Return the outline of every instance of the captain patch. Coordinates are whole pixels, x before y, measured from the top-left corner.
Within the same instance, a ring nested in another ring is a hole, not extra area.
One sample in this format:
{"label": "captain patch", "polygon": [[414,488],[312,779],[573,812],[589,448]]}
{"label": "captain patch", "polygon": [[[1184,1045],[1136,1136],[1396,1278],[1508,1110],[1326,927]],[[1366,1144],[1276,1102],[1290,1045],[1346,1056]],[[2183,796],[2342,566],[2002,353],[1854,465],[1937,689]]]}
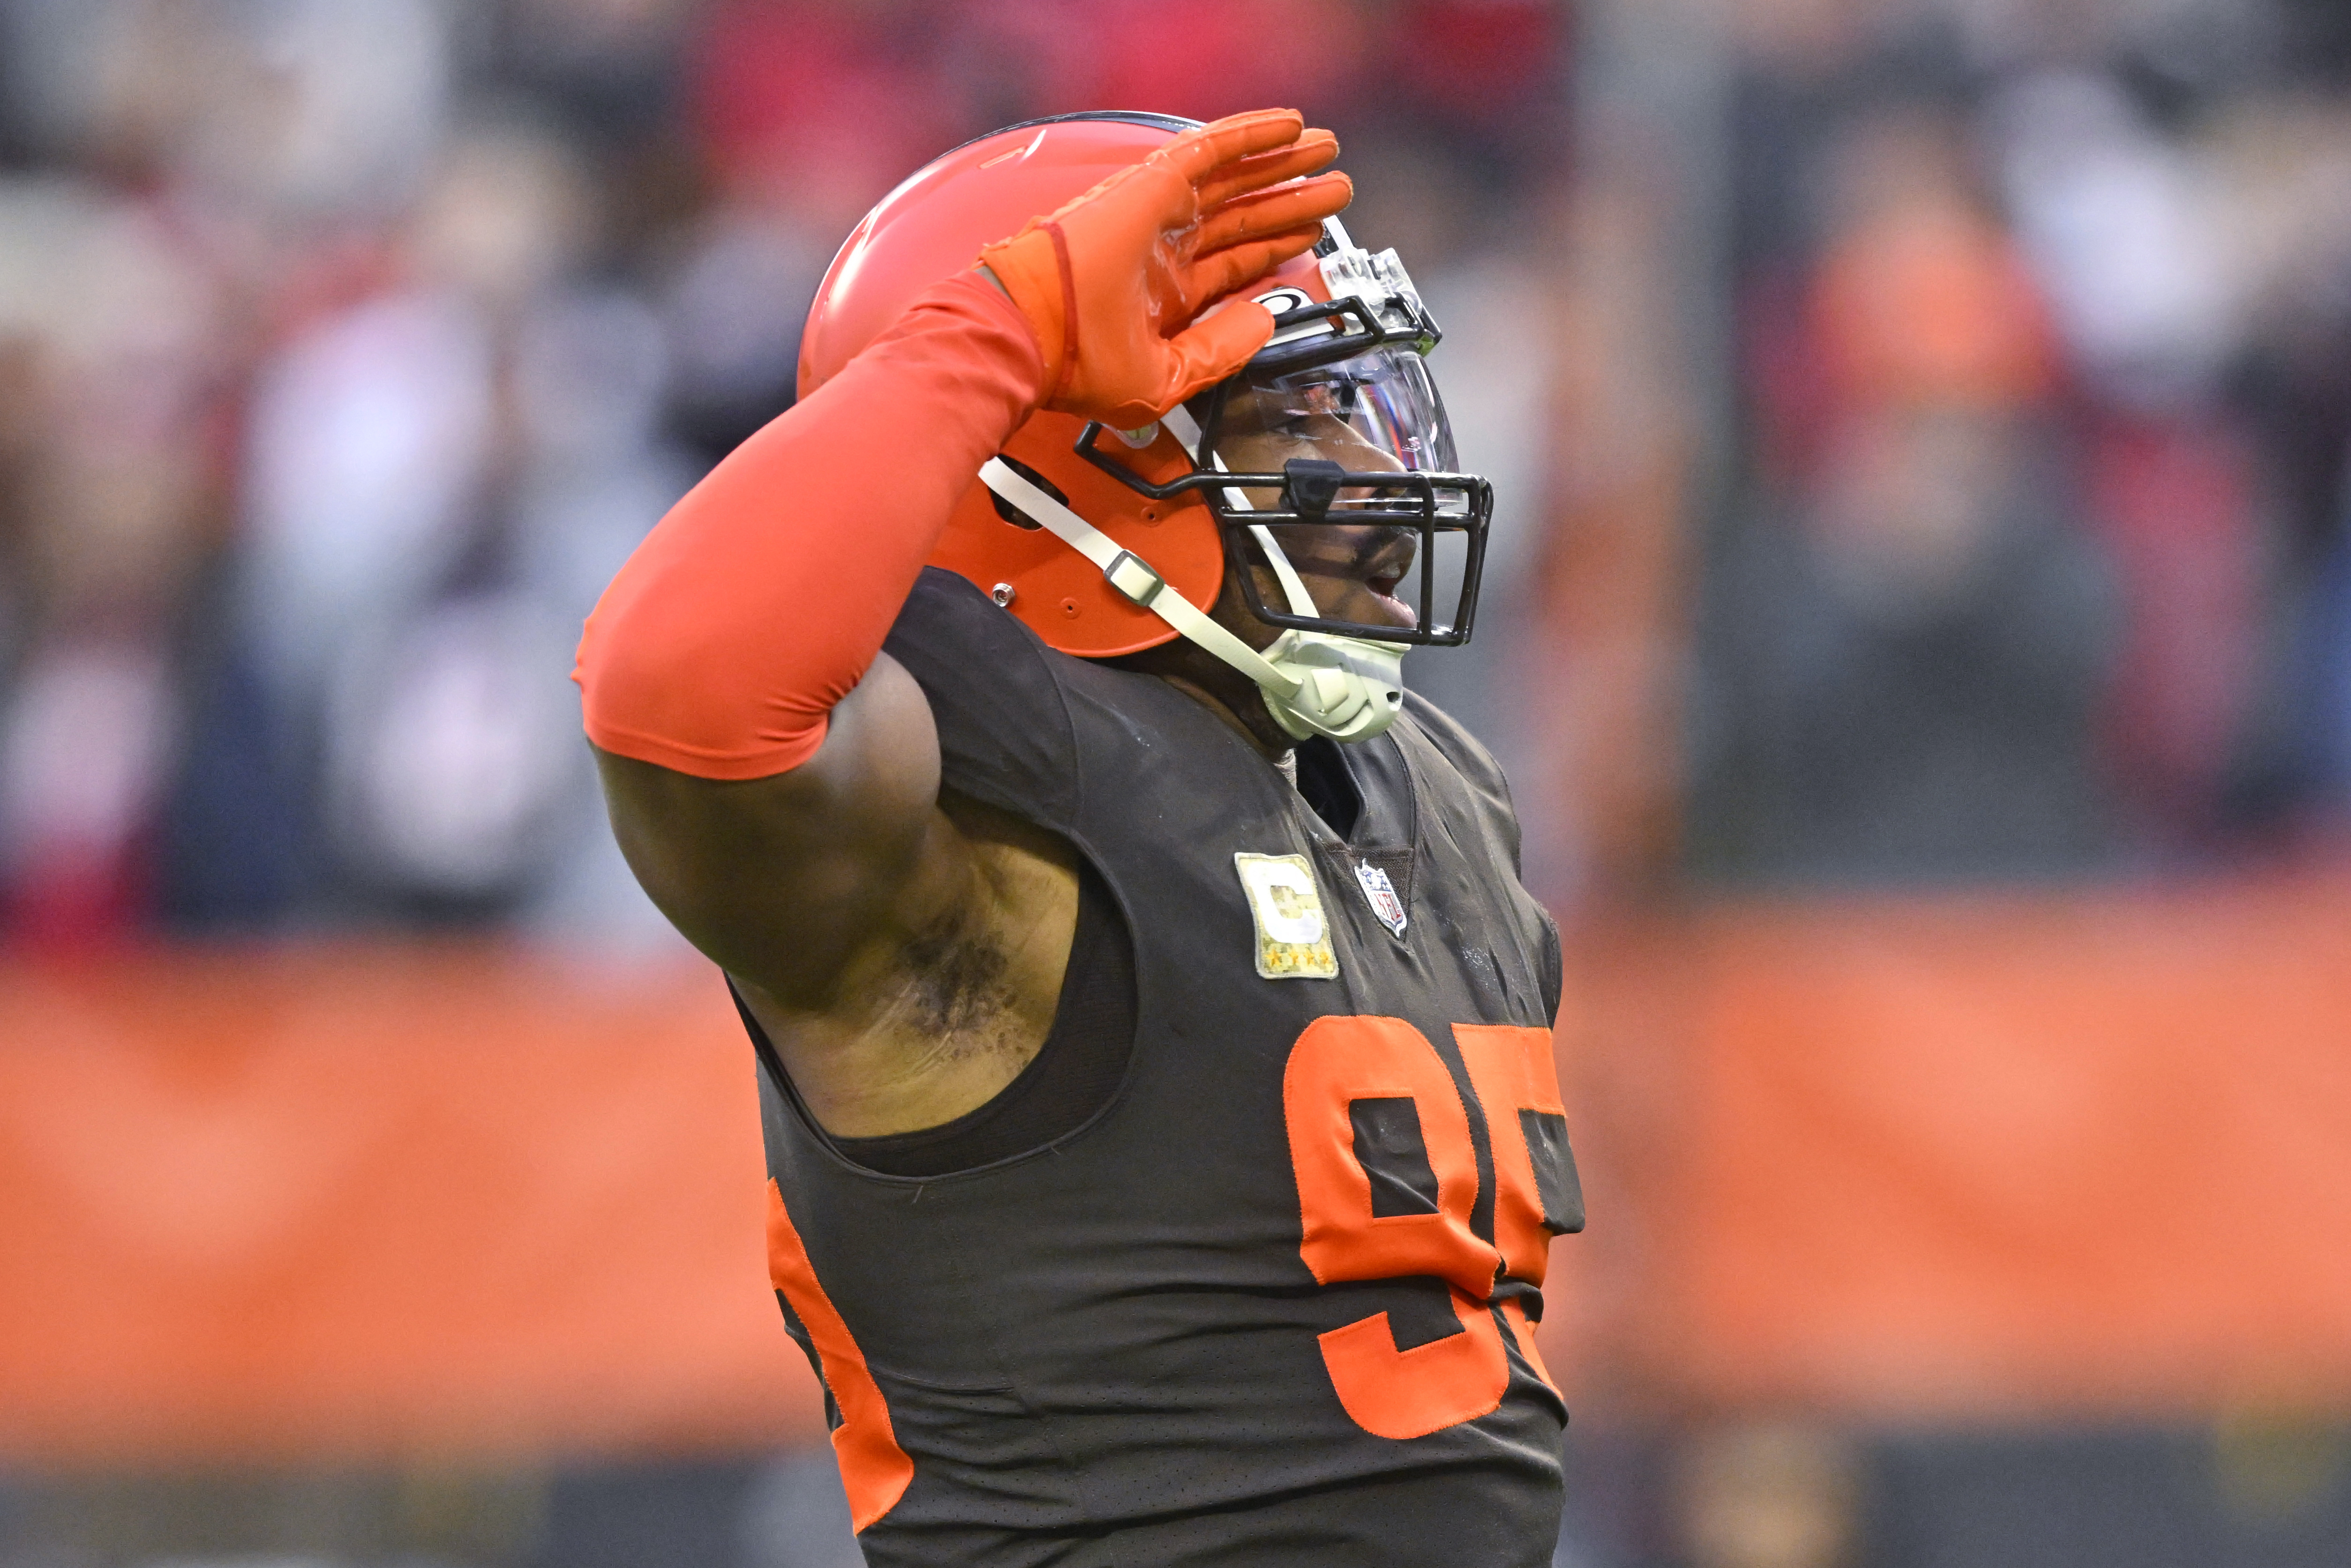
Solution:
{"label": "captain patch", "polygon": [[1325,912],[1311,864],[1303,855],[1269,855],[1238,852],[1234,862],[1254,919],[1257,973],[1265,978],[1333,978],[1339,974]]}

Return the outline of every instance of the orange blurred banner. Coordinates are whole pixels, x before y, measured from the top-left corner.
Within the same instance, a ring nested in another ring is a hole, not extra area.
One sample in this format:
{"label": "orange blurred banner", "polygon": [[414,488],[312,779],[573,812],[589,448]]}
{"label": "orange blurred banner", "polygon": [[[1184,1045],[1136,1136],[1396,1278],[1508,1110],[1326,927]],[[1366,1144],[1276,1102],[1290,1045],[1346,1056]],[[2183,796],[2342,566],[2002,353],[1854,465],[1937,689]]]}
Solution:
{"label": "orange blurred banner", "polygon": [[[1593,1218],[1590,1234],[1556,1244],[1545,1354],[1586,1404],[1781,1404],[1922,1417],[2204,1408],[2236,1400],[2351,1400],[2351,887],[2303,887],[2184,895],[1722,909],[1576,936],[1560,1061]],[[781,1328],[766,1277],[752,1058],[715,975],[700,966],[613,970],[512,951],[328,948],[160,955],[73,967],[0,967],[0,1462],[56,1466],[224,1454],[303,1458],[573,1451],[807,1440],[822,1432],[815,1385]]]}
{"label": "orange blurred banner", "polygon": [[1576,1019],[1562,1019],[1562,1060],[1593,1218],[1588,1257],[1555,1246],[1553,1265],[1576,1281],[1552,1327],[1591,1392],[1642,1404],[1792,1406],[1905,1420],[2185,1414],[2240,1405],[2351,1406],[2351,885],[2335,883],[2199,892],[1730,908],[1583,944]]}
{"label": "orange blurred banner", "polygon": [[68,969],[0,970],[0,1458],[49,1464],[212,1453],[284,1458],[516,1452],[809,1439],[824,1430],[813,1378],[784,1333],[766,1273],[753,1061],[720,982],[705,966],[619,973],[508,954],[330,950],[242,956],[188,954]]}

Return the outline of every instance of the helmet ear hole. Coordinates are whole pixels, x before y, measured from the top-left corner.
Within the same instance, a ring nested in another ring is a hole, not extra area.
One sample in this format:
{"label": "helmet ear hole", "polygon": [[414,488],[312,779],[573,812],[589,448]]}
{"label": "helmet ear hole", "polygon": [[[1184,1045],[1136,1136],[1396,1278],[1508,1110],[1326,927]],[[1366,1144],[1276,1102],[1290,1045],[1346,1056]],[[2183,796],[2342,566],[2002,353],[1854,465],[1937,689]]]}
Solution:
{"label": "helmet ear hole", "polygon": [[[1014,457],[999,454],[999,460],[1017,474],[1064,507],[1070,504],[1065,492],[1036,470]],[[1029,517],[1003,497],[990,490],[989,497],[998,515],[1006,522],[1021,528],[1033,531],[1040,529],[1042,525]]]}

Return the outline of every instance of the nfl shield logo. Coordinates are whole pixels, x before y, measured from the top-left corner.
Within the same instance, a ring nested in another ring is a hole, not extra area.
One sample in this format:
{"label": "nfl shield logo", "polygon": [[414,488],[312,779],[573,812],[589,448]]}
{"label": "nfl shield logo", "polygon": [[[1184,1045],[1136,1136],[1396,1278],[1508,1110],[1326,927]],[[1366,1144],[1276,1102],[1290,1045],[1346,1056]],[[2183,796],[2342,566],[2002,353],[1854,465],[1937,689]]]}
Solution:
{"label": "nfl shield logo", "polygon": [[1377,918],[1397,936],[1403,936],[1407,924],[1407,913],[1384,868],[1360,861],[1355,867],[1355,874],[1370,907]]}

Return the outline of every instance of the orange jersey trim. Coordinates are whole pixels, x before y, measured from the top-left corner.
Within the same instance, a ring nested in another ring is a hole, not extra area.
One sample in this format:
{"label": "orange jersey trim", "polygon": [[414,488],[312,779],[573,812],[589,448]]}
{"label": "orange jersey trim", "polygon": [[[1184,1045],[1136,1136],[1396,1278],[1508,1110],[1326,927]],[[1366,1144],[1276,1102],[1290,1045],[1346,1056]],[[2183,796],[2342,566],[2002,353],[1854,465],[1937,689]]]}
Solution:
{"label": "orange jersey trim", "polygon": [[861,1532],[890,1511],[913,1479],[914,1464],[896,1441],[887,1405],[852,1333],[820,1282],[775,1180],[768,1183],[768,1234],[770,1280],[799,1319],[816,1351],[821,1375],[842,1418],[831,1436],[855,1531]]}

